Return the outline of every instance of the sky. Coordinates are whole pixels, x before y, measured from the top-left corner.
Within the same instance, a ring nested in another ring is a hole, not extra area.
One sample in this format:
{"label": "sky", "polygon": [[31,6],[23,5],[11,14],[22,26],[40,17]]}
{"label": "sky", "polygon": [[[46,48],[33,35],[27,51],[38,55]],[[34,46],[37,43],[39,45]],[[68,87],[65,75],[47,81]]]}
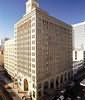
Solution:
{"label": "sky", "polygon": [[[65,22],[69,24],[75,24],[80,22],[85,21],[85,0],[38,0],[41,8],[49,13],[50,15],[55,17],[59,19],[64,21]],[[25,2],[28,0],[0,0],[0,39],[2,38],[9,37],[9,38],[13,37],[14,33],[14,25],[25,13]]]}

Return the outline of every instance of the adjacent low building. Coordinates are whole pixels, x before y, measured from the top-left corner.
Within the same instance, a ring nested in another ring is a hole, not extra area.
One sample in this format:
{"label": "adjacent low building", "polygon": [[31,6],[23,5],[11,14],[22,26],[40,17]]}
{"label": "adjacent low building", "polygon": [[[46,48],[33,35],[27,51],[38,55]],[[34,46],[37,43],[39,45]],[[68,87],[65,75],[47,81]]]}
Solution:
{"label": "adjacent low building", "polygon": [[15,53],[15,43],[14,39],[10,39],[12,40],[9,40],[5,42],[4,53],[4,66],[6,70],[11,77],[14,77],[16,72],[16,67],[15,69],[16,66],[15,61],[16,63],[15,58],[16,60]]}

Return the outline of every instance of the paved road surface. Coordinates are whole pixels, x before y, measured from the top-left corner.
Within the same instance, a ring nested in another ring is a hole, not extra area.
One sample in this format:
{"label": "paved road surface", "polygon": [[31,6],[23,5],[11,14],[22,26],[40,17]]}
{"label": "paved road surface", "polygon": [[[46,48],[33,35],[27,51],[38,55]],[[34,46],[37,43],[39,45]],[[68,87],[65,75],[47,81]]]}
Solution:
{"label": "paved road surface", "polygon": [[2,80],[1,76],[4,74],[0,73],[0,100],[13,100],[11,96],[6,90],[4,87],[5,83],[5,79],[3,78]]}

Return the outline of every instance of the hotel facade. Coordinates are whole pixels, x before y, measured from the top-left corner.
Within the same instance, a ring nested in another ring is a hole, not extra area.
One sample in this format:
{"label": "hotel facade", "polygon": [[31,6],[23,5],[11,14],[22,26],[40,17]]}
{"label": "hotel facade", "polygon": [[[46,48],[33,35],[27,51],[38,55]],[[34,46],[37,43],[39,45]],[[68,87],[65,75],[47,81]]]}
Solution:
{"label": "hotel facade", "polygon": [[72,75],[72,27],[69,25],[53,17],[48,15],[47,12],[46,12],[39,8],[39,4],[38,4],[37,0],[28,0],[26,4],[26,13],[23,17],[23,18],[18,21],[15,25],[15,35],[17,59],[18,83],[22,90],[27,91],[28,91],[28,94],[31,94],[33,99],[34,100],[39,100],[40,97],[44,95],[44,91],[49,88],[58,88],[61,83],[62,85],[65,81],[70,79]]}
{"label": "hotel facade", "polygon": [[[27,92],[29,96],[31,93],[32,99],[33,100],[38,100],[44,96],[45,91],[48,89],[54,89],[58,88],[63,85],[62,84],[70,79],[71,79],[72,75],[72,26],[65,23],[49,15],[48,14],[48,13],[39,8],[39,4],[38,4],[37,0],[28,0],[26,3],[26,13],[15,25],[15,29],[14,27],[15,33],[15,45],[16,65],[18,84],[19,86],[22,90]],[[7,69],[9,69],[8,66]]]}

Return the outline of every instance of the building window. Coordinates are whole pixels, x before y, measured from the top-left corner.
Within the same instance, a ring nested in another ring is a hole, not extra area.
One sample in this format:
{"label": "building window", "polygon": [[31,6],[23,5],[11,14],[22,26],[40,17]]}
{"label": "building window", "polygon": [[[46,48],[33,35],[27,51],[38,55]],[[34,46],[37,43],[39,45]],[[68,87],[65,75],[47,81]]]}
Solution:
{"label": "building window", "polygon": [[32,27],[35,26],[35,23],[32,23]]}
{"label": "building window", "polygon": [[33,90],[33,96],[35,99],[35,92]]}
{"label": "building window", "polygon": [[54,80],[51,80],[50,84],[50,88],[54,88]]}
{"label": "building window", "polygon": [[35,44],[35,41],[32,41],[32,44]]}
{"label": "building window", "polygon": [[33,88],[35,88],[35,84],[33,82]]}
{"label": "building window", "polygon": [[24,83],[24,91],[28,91],[28,82],[25,78]]}
{"label": "building window", "polygon": [[35,19],[35,17],[32,17],[32,21],[36,20]]}
{"label": "building window", "polygon": [[59,77],[57,77],[56,80],[56,88],[58,88],[59,82],[58,83]]}
{"label": "building window", "polygon": [[33,45],[32,50],[35,50],[35,47]]}
{"label": "building window", "polygon": [[32,79],[35,83],[35,76],[32,76]]}
{"label": "building window", "polygon": [[35,31],[35,29],[32,29],[32,33],[36,32]]}
{"label": "building window", "polygon": [[48,82],[45,82],[44,85],[44,90],[47,89],[48,89]]}
{"label": "building window", "polygon": [[35,56],[35,54],[36,53],[32,52],[32,56]]}
{"label": "building window", "polygon": [[38,97],[41,97],[41,91],[38,92]]}
{"label": "building window", "polygon": [[32,38],[35,38],[35,35],[32,35]]}
{"label": "building window", "polygon": [[85,64],[85,50],[83,56],[84,54],[84,66]]}
{"label": "building window", "polygon": [[75,51],[75,60],[77,60],[77,51]]}
{"label": "building window", "polygon": [[60,82],[62,85],[63,81],[63,75],[61,75],[61,79]]}
{"label": "building window", "polygon": [[32,62],[35,62],[35,58],[32,58]]}
{"label": "building window", "polygon": [[45,83],[44,81],[44,87],[43,87],[44,89],[43,93],[46,94],[46,91],[44,90],[48,89],[49,82],[48,84],[47,80]]}
{"label": "building window", "polygon": [[35,68],[35,66],[36,65],[32,64],[32,67]]}
{"label": "building window", "polygon": [[71,78],[71,75],[69,71],[68,73],[68,80],[72,79]]}
{"label": "building window", "polygon": [[67,79],[67,72],[65,72],[65,82]]}
{"label": "building window", "polygon": [[38,84],[38,89],[41,89],[41,84],[42,83]]}
{"label": "building window", "polygon": [[35,74],[35,70],[32,70],[32,73]]}

